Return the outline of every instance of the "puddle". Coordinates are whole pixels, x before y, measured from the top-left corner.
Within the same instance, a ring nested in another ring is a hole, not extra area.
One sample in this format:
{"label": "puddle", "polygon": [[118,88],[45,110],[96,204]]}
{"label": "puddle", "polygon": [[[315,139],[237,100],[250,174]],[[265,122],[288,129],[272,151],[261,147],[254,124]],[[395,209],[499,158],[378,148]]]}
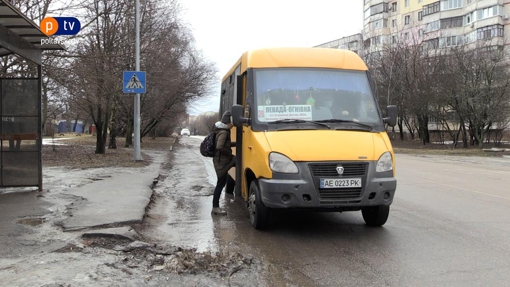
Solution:
{"label": "puddle", "polygon": [[19,224],[33,226],[38,226],[44,223],[47,220],[44,218],[26,218],[19,220],[17,223]]}

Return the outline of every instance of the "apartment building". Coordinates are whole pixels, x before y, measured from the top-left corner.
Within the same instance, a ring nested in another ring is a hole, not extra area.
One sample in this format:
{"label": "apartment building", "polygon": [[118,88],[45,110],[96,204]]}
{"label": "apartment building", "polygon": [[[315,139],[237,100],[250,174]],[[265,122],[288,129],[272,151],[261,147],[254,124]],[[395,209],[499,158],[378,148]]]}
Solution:
{"label": "apartment building", "polygon": [[[364,25],[360,40],[359,34],[341,38],[330,42],[319,45],[316,47],[327,47],[346,48],[354,51],[363,56],[383,49],[385,45],[394,44],[398,42],[412,45],[416,44],[429,49],[443,48],[465,44],[475,43],[479,40],[493,39],[493,45],[504,46],[510,44],[510,30],[508,26],[510,22],[510,0],[377,0],[364,0]],[[363,46],[353,49],[347,44],[354,38],[363,42]]]}
{"label": "apartment building", "polygon": [[315,47],[319,47],[328,48],[345,49],[350,50],[355,52],[359,55],[362,55],[363,53],[364,46],[363,41],[363,37],[362,33],[358,33],[353,35],[334,40],[319,45]]}

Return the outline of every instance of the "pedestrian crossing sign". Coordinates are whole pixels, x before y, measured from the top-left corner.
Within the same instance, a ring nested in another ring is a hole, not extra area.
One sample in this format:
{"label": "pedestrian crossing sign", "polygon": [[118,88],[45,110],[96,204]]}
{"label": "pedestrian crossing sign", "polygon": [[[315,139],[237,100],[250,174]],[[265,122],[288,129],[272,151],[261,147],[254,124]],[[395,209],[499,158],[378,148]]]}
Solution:
{"label": "pedestrian crossing sign", "polygon": [[139,71],[124,71],[123,74],[123,92],[126,93],[146,93],[146,76],[145,72]]}

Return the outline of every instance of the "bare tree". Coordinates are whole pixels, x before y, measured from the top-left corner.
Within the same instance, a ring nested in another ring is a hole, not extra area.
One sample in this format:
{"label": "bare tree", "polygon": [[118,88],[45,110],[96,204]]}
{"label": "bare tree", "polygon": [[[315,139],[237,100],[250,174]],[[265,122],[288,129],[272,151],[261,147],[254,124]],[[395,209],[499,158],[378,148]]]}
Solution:
{"label": "bare tree", "polygon": [[[168,122],[172,122],[186,111],[186,105],[193,100],[206,94],[212,84],[213,77],[216,70],[214,64],[208,62],[203,59],[199,51],[195,50],[193,46],[193,39],[186,27],[182,25],[178,17],[179,7],[176,1],[165,3],[158,1],[152,1],[145,6],[143,12],[143,31],[141,58],[141,68],[147,72],[147,78],[151,80],[147,87],[147,92],[141,96],[141,138],[150,133],[159,125],[168,126]],[[132,100],[128,98],[123,98],[120,104],[121,121],[126,128],[120,128],[126,132],[126,146],[132,144],[132,132],[131,128],[133,120],[132,105]]]}
{"label": "bare tree", "polygon": [[510,92],[509,88],[510,80],[510,74],[508,70],[506,53],[502,46],[496,45],[491,41],[479,42],[475,47],[467,47],[463,50],[458,51],[456,58],[462,88],[458,98],[458,112],[462,114],[469,126],[470,135],[472,139],[471,143],[483,147],[483,145],[486,133],[492,128],[495,122],[503,122],[509,108],[510,100]]}
{"label": "bare tree", "polygon": [[[37,22],[48,15],[54,16],[70,9],[79,13],[82,21],[82,29],[73,42],[67,46],[67,51],[46,53],[44,60],[43,99],[43,123],[49,117],[65,116],[70,120],[85,119],[94,123],[96,127],[96,153],[104,153],[107,139],[109,135],[108,148],[116,148],[116,135],[125,133],[127,146],[132,143],[133,113],[133,98],[122,93],[122,71],[134,69],[135,18],[133,1],[83,0],[12,0]],[[175,126],[176,120],[185,115],[186,105],[191,101],[206,95],[210,89],[216,70],[215,66],[204,59],[199,51],[195,49],[192,35],[179,19],[180,8],[177,0],[149,0],[141,2],[141,70],[146,71],[148,80],[147,93],[142,95],[141,108],[141,137],[160,127],[167,130]],[[36,68],[20,68],[19,59],[11,59],[1,66],[5,73],[36,73]]]}
{"label": "bare tree", "polygon": [[204,113],[199,115],[195,120],[195,128],[198,133],[198,134],[205,135],[209,134],[212,130],[213,125],[218,121],[220,117],[218,112],[214,113]]}
{"label": "bare tree", "polygon": [[429,142],[428,124],[430,115],[429,105],[432,100],[435,81],[434,77],[437,67],[436,55],[427,49],[417,31],[411,30],[399,30],[395,27],[390,39],[382,43],[381,47],[377,53],[372,53],[368,62],[374,76],[379,98],[379,103],[383,106],[390,104],[395,104],[399,106],[398,125],[401,139],[404,139],[403,126],[405,125],[412,138],[414,138],[414,130],[417,129],[424,144]]}

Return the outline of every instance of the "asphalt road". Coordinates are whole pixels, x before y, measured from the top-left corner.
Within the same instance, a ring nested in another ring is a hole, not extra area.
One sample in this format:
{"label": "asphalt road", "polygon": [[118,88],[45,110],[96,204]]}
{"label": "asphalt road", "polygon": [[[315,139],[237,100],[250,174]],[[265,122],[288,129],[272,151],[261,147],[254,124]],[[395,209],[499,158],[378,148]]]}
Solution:
{"label": "asphalt road", "polygon": [[[163,270],[145,269],[146,264],[156,266],[150,255],[138,257],[139,262],[124,254],[103,248],[87,247],[76,232],[62,232],[59,222],[80,211],[83,205],[72,204],[80,198],[70,193],[70,186],[79,186],[105,172],[98,170],[83,170],[62,176],[62,170],[46,170],[46,180],[54,184],[46,193],[5,193],[1,195],[0,210],[4,219],[0,224],[0,286],[244,286],[459,286],[507,286],[510,279],[510,207],[510,158],[460,157],[397,155],[397,190],[388,221],[382,228],[366,227],[360,212],[324,213],[281,211],[274,212],[270,228],[266,231],[256,231],[250,224],[247,209],[242,199],[231,195],[223,195],[219,203],[229,211],[227,216],[211,216],[212,194],[215,177],[211,159],[202,157],[198,149],[201,137],[182,137],[173,151],[157,160],[164,163],[159,170],[159,182],[154,188],[154,201],[145,218],[140,235],[151,244],[179,246],[202,258],[202,252],[222,252],[211,257],[212,262],[199,264],[199,273],[183,275]],[[213,262],[232,263],[237,267],[220,277]],[[127,181],[125,177],[112,175],[103,179]],[[239,264],[237,254],[242,254],[243,264]],[[104,207],[102,202],[96,202],[97,210]],[[170,264],[172,255],[165,259]],[[110,185],[100,184],[105,189]]]}
{"label": "asphalt road", "polygon": [[[510,281],[510,169],[510,158],[487,158],[397,155],[397,168],[398,188],[388,222],[381,228],[371,228],[365,225],[360,212],[330,213],[296,212],[274,212],[270,229],[262,232],[251,228],[246,207],[240,198],[222,200],[229,213],[224,219],[214,221],[214,233],[221,246],[229,246],[254,255],[262,261],[261,277],[267,286],[507,286]],[[198,139],[182,139],[189,146],[199,145]]]}

